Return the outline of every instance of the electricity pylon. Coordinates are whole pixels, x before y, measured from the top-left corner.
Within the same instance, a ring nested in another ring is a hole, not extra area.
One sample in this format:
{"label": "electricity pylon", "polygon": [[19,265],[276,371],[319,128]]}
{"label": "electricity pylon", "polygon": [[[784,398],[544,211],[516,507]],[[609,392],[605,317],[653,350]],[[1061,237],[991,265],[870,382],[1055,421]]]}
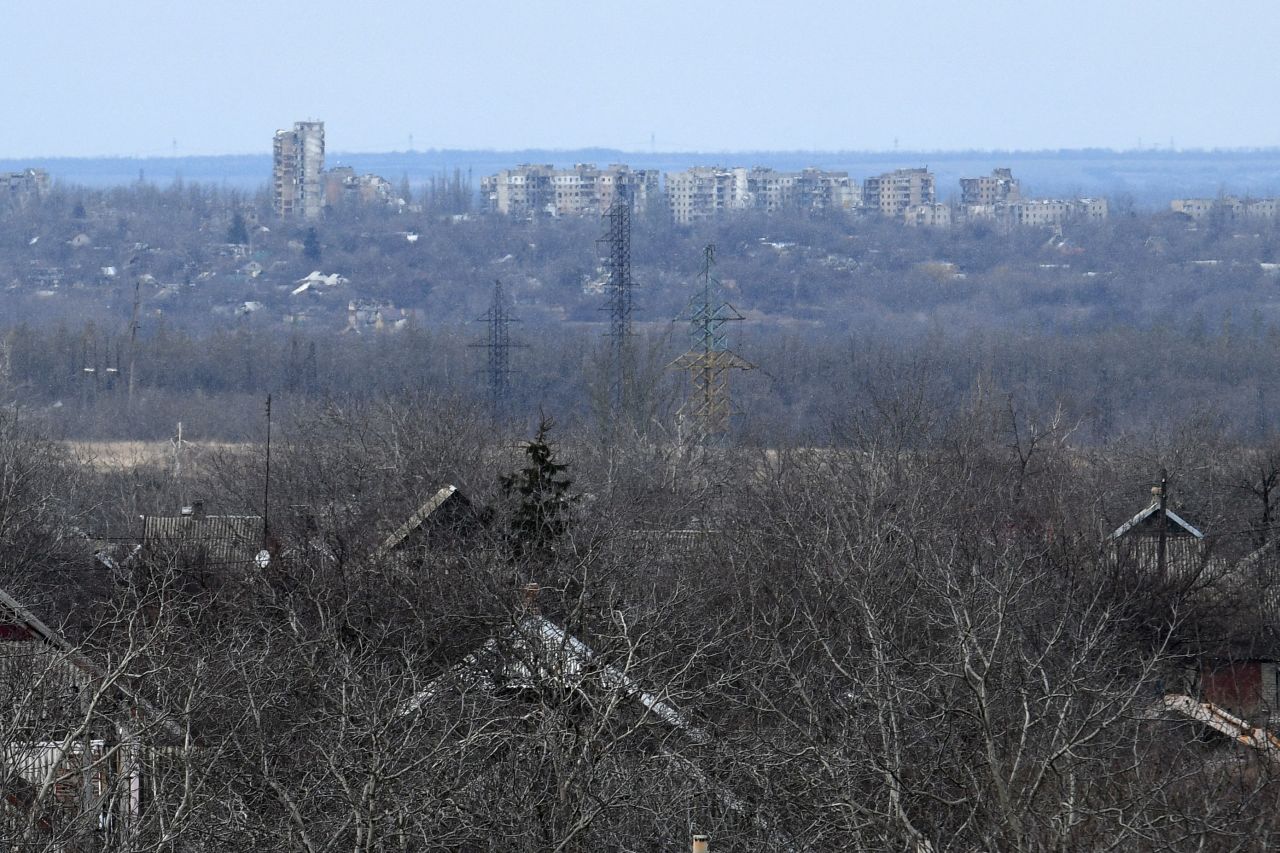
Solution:
{"label": "electricity pylon", "polygon": [[631,204],[626,185],[618,184],[616,196],[605,215],[606,230],[598,242],[604,244],[606,256],[605,263],[608,278],[606,284],[607,303],[605,308],[609,313],[609,366],[610,400],[616,417],[624,410],[630,374],[633,295],[634,284],[631,274]]}
{"label": "electricity pylon", "polygon": [[518,321],[512,315],[510,304],[500,280],[495,280],[492,299],[488,310],[476,320],[486,325],[486,338],[470,346],[487,349],[484,375],[491,404],[496,414],[505,411],[510,402],[511,382],[510,352],[512,348],[523,346],[510,340],[510,323]]}
{"label": "electricity pylon", "polygon": [[692,347],[673,363],[673,367],[689,371],[694,388],[681,413],[692,418],[698,426],[702,440],[708,443],[719,443],[727,440],[732,412],[730,371],[753,369],[754,365],[741,358],[729,348],[726,324],[745,319],[732,305],[724,301],[720,281],[714,276],[715,252],[713,244],[704,248],[703,265],[688,310]]}

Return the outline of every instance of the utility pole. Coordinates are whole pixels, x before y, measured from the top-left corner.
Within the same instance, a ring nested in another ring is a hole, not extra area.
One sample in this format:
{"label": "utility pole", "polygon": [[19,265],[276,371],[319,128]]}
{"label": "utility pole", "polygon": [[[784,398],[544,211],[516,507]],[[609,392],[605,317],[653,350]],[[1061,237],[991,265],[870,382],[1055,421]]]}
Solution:
{"label": "utility pole", "polygon": [[604,245],[608,279],[606,284],[607,302],[605,308],[609,313],[609,365],[610,399],[615,419],[623,412],[627,399],[630,374],[633,296],[633,282],[631,274],[631,205],[628,187],[623,183],[618,183],[614,200],[605,215],[606,230],[598,242]]}
{"label": "utility pole", "polygon": [[135,387],[136,343],[140,305],[140,288],[141,282],[140,278],[135,278],[135,286],[130,329],[129,369],[127,399],[128,408],[132,410],[134,402]]}
{"label": "utility pole", "polygon": [[266,547],[269,540],[270,531],[269,524],[269,496],[271,449],[271,430],[272,422],[271,417],[272,395],[268,394],[266,400],[266,434],[263,503],[263,546]]}
{"label": "utility pole", "polygon": [[174,456],[173,475],[174,481],[178,488],[180,501],[180,505],[187,506],[186,493],[182,483],[182,456],[184,443],[182,422],[178,420],[175,438],[171,439],[174,450]]}
{"label": "utility pole", "polygon": [[1167,501],[1168,483],[1167,470],[1162,467],[1158,497],[1160,524],[1158,534],[1157,552],[1159,576],[1163,579],[1166,575],[1166,543],[1168,526],[1167,511]]}
{"label": "utility pole", "polygon": [[748,370],[755,367],[730,350],[725,324],[745,319],[735,308],[724,300],[720,281],[714,276],[715,250],[712,244],[704,248],[702,269],[698,276],[698,284],[688,307],[691,341],[691,348],[671,365],[676,368],[689,371],[693,387],[692,393],[683,410],[696,420],[703,442],[720,443],[727,439],[732,411],[729,370]]}

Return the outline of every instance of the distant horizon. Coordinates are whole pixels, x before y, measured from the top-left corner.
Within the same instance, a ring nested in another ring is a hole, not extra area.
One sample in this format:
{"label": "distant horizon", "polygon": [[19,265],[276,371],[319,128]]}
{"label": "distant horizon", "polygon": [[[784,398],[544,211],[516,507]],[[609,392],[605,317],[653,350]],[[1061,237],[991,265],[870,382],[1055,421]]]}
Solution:
{"label": "distant horizon", "polygon": [[[329,150],[326,156],[326,166],[343,166],[420,186],[458,171],[468,175],[473,189],[481,177],[526,163],[550,164],[559,169],[578,163],[623,163],[634,168],[670,173],[698,166],[763,167],[792,172],[807,168],[843,172],[858,180],[899,168],[926,167],[935,175],[940,201],[956,194],[960,178],[989,174],[996,167],[1012,168],[1025,193],[1034,197],[1120,196],[1147,207],[1167,204],[1172,198],[1214,196],[1222,193],[1258,197],[1280,197],[1280,147],[1266,147],[1169,150],[1165,147],[1120,150],[1106,148],[877,150],[769,149],[654,151],[597,146],[577,148],[437,148],[390,151]],[[131,185],[141,180],[158,187],[178,181],[255,193],[270,187],[272,152],[268,149],[239,154],[0,158],[0,172],[33,167],[46,169],[57,186],[89,189]]]}
{"label": "distant horizon", "polygon": [[[1024,156],[1098,153],[1107,155],[1150,154],[1259,154],[1280,153],[1280,144],[1243,146],[1175,147],[1155,143],[1149,146],[1120,148],[1101,146],[1067,146],[1055,148],[816,148],[764,148],[760,147],[704,149],[700,148],[623,148],[604,145],[584,145],[573,147],[528,146],[524,147],[428,147],[377,149],[326,149],[325,158],[372,155],[492,154],[606,152],[651,157],[667,157],[676,155],[709,156],[754,154],[783,155],[813,154],[831,156],[851,155],[880,157],[916,155],[960,156],[983,155],[1009,155]],[[69,155],[55,154],[0,155],[0,164],[39,160],[54,161],[139,160],[161,161],[272,156],[269,144],[260,149],[211,153],[106,153]]]}

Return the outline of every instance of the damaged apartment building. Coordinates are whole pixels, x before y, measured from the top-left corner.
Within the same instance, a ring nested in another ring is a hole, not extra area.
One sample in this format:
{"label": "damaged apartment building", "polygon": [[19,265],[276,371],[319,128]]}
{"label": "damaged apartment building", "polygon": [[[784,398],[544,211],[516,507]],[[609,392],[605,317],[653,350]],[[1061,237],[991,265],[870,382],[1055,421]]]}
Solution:
{"label": "damaged apartment building", "polygon": [[700,166],[666,175],[667,201],[672,220],[679,225],[712,218],[731,211],[759,211],[769,213],[782,210],[856,209],[860,200],[856,186],[845,172],[829,172],[811,168],[796,172],[783,172],[764,167],[734,167]]}
{"label": "damaged apartment building", "polygon": [[282,218],[300,217],[311,220],[320,218],[324,205],[324,185],[323,180],[325,144],[324,123],[320,121],[294,122],[293,130],[279,130],[275,132],[273,150],[273,197],[275,213]]}
{"label": "damaged apartment building", "polygon": [[322,121],[296,122],[291,130],[279,130],[275,132],[273,150],[273,205],[277,216],[284,219],[299,218],[311,221],[320,218],[325,210],[352,205],[381,204],[403,206],[405,201],[397,197],[390,182],[380,176],[372,174],[358,174],[351,166],[339,166],[325,170],[325,129]]}
{"label": "damaged apartment building", "polygon": [[482,203],[487,211],[504,215],[548,214],[554,216],[572,216],[603,213],[614,203],[620,190],[627,192],[635,209],[644,209],[651,198],[659,193],[659,173],[655,170],[634,170],[624,164],[612,164],[603,169],[591,164],[576,164],[572,168],[558,169],[551,165],[524,164],[482,178],[480,187]]}

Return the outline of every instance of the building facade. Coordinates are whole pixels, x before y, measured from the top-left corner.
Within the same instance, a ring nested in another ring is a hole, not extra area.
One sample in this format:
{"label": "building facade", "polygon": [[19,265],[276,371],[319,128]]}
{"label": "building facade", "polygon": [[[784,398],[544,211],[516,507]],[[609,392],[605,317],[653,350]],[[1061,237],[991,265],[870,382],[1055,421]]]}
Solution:
{"label": "building facade", "polygon": [[974,178],[961,178],[961,205],[965,207],[974,206],[988,206],[1021,200],[1020,182],[1013,177],[1011,168],[996,168],[991,175]]}
{"label": "building facade", "polygon": [[887,218],[902,219],[909,208],[932,204],[936,201],[934,176],[925,168],[902,169],[865,179],[862,188],[862,206],[869,211],[877,211]]}
{"label": "building facade", "polygon": [[655,170],[634,170],[624,164],[612,164],[602,169],[592,164],[576,164],[572,168],[558,169],[549,164],[524,164],[481,179],[481,196],[486,211],[507,215],[523,215],[544,214],[555,216],[571,216],[603,213],[613,204],[621,191],[626,190],[635,209],[642,209],[659,193],[659,173]]}
{"label": "building facade", "polygon": [[732,207],[740,177],[731,169],[701,166],[679,172],[666,174],[666,190],[669,213],[675,223],[685,225],[700,220],[716,217]]}
{"label": "building facade", "polygon": [[1181,213],[1197,221],[1203,220],[1213,216],[1226,221],[1232,221],[1245,218],[1262,219],[1274,219],[1280,211],[1280,201],[1275,198],[1242,199],[1232,196],[1221,196],[1216,198],[1194,198],[1174,199],[1169,206],[1173,212]]}
{"label": "building facade", "polygon": [[1105,198],[1077,198],[1073,199],[1026,199],[995,206],[996,219],[1010,225],[1036,227],[1056,227],[1071,221],[1102,221],[1107,219],[1109,213],[1108,204]]}
{"label": "building facade", "polygon": [[374,174],[358,175],[352,167],[341,166],[323,171],[323,193],[324,205],[331,208],[345,206],[375,204],[394,204],[398,203],[394,187],[386,179]]}
{"label": "building facade", "polygon": [[729,211],[759,211],[768,213],[784,210],[856,209],[861,199],[857,186],[846,173],[807,169],[797,172],[781,172],[765,167],[700,167],[666,174],[667,207],[674,222],[684,224],[715,217]]}
{"label": "building facade", "polygon": [[44,195],[49,191],[51,184],[49,176],[45,170],[29,168],[21,171],[11,172],[0,172],[0,199],[7,199],[13,202],[21,203]]}
{"label": "building facade", "polygon": [[323,178],[324,166],[324,123],[319,121],[295,122],[292,130],[278,130],[274,136],[273,157],[273,195],[275,211],[282,218],[318,219],[323,212],[325,191]]}
{"label": "building facade", "polygon": [[906,225],[916,227],[925,227],[948,228],[952,223],[952,212],[951,205],[941,202],[932,202],[910,206],[904,213],[904,221]]}

